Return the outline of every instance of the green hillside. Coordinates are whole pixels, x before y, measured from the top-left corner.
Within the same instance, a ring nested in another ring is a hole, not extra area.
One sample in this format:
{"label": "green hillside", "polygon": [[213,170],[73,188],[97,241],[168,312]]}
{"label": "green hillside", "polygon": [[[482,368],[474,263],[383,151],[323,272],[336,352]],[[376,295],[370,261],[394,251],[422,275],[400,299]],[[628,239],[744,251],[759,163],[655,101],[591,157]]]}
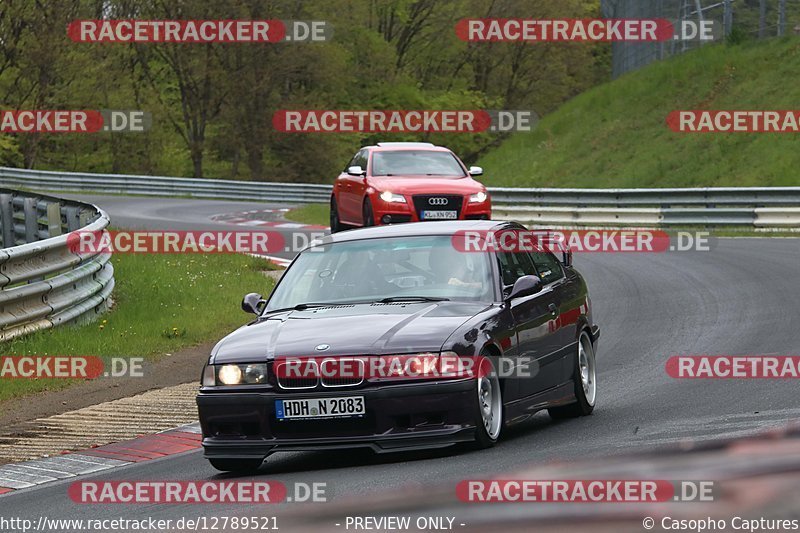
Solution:
{"label": "green hillside", "polygon": [[685,109],[800,109],[800,37],[790,37],[734,46],[710,46],[651,66],[585,92],[542,119],[534,132],[515,134],[477,163],[486,169],[485,182],[488,186],[601,188],[608,187],[761,186],[800,186],[800,134],[732,134],[714,133],[692,134],[671,132],[664,122],[669,111]]}

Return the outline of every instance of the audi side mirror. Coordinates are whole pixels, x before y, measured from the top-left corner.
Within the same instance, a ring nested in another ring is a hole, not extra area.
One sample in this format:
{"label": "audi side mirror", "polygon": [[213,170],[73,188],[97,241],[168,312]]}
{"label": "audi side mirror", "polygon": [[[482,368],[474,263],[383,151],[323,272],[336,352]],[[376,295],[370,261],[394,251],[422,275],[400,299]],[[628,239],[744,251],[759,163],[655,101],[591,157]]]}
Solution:
{"label": "audi side mirror", "polygon": [[365,171],[361,167],[356,165],[357,166],[352,166],[348,167],[347,172],[347,174],[354,176],[361,176],[365,175]]}
{"label": "audi side mirror", "polygon": [[266,302],[260,293],[248,293],[243,299],[241,305],[243,311],[259,315],[262,313],[266,305]]}
{"label": "audi side mirror", "polygon": [[470,176],[479,176],[483,174],[483,170],[482,167],[474,166],[469,167],[469,172]]}
{"label": "audi side mirror", "polygon": [[517,279],[506,300],[510,301],[514,299],[529,296],[537,293],[541,291],[542,287],[541,279],[539,277],[532,275],[524,275]]}

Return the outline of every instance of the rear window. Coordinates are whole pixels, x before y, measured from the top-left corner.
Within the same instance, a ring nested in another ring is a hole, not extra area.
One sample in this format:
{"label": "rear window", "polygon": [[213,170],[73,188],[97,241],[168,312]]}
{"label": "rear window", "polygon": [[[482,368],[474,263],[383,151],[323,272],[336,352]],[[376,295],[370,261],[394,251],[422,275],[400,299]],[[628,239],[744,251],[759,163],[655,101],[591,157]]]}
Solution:
{"label": "rear window", "polygon": [[405,150],[401,151],[374,152],[372,162],[372,176],[410,175],[429,176],[465,176],[465,172],[455,157],[452,153],[426,150]]}

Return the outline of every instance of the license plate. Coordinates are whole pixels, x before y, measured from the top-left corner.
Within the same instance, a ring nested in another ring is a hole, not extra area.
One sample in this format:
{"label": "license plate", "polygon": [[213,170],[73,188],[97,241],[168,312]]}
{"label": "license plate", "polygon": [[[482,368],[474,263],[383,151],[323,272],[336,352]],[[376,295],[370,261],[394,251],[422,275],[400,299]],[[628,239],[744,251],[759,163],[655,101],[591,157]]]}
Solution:
{"label": "license plate", "polygon": [[359,416],[365,414],[364,396],[350,396],[348,397],[324,398],[318,398],[290,400],[276,400],[275,406],[276,418],[280,420],[296,419],[326,418]]}
{"label": "license plate", "polygon": [[457,220],[457,211],[453,210],[447,210],[445,211],[423,211],[422,216],[423,220]]}

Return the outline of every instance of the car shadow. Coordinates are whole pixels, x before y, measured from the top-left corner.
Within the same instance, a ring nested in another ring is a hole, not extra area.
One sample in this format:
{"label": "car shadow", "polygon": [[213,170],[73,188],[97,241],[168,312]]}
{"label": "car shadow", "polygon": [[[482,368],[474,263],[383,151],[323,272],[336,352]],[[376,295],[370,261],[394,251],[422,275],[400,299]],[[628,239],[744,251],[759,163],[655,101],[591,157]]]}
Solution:
{"label": "car shadow", "polygon": [[256,476],[266,476],[280,474],[293,474],[314,471],[327,471],[352,468],[389,465],[401,463],[443,459],[473,454],[492,453],[503,453],[503,447],[514,445],[538,432],[566,424],[568,420],[554,421],[544,412],[539,412],[529,419],[505,430],[502,438],[495,448],[484,450],[476,449],[469,443],[460,443],[442,448],[378,454],[366,448],[357,448],[346,450],[341,450],[298,452],[279,452],[269,456],[257,471],[245,473],[219,473],[216,479],[231,479]]}
{"label": "car shadow", "polygon": [[303,452],[279,452],[268,457],[258,471],[240,474],[236,473],[220,473],[217,477],[221,479],[225,479],[252,476],[299,473],[311,471],[322,471],[392,464],[445,458],[454,454],[461,448],[456,445],[437,449],[377,454],[368,449],[356,448],[348,450],[315,451]]}

